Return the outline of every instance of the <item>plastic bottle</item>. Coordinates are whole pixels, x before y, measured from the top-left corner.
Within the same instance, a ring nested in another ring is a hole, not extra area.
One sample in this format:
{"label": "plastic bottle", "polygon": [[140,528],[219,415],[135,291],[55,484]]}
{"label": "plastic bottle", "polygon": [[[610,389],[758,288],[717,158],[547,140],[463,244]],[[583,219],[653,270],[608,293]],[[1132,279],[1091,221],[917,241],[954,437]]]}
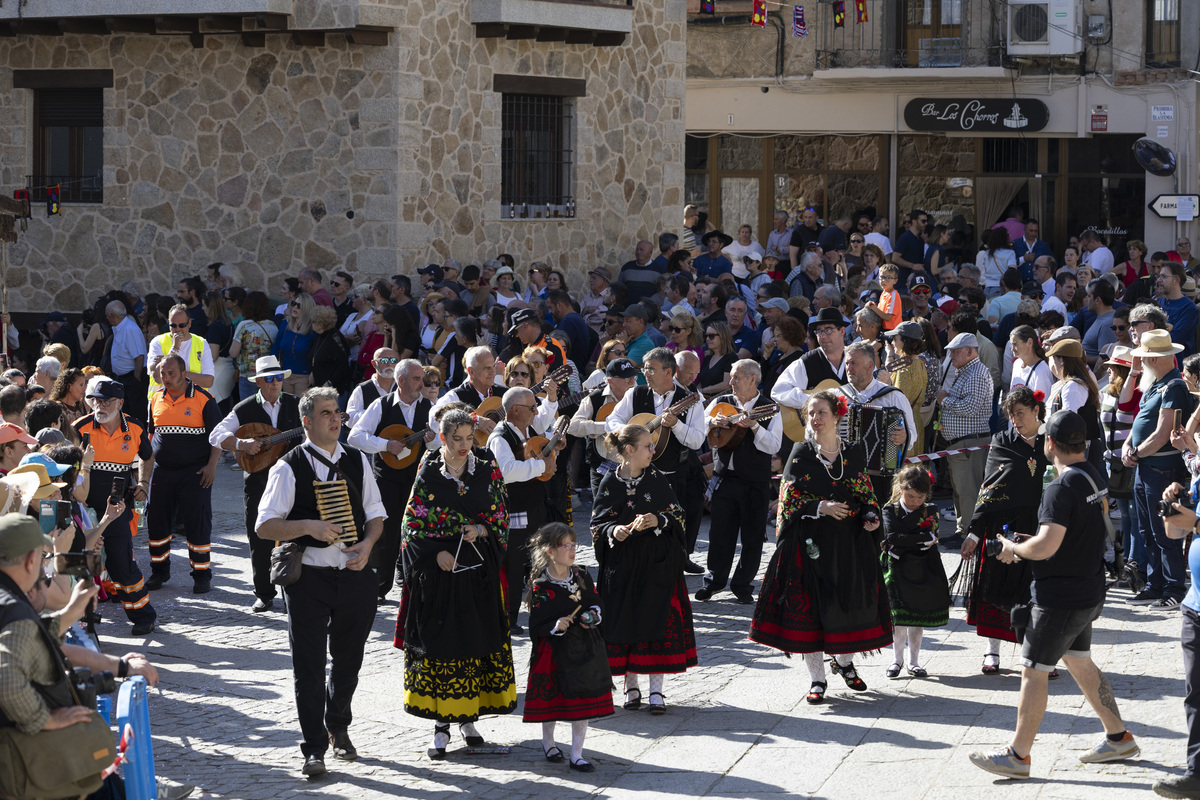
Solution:
{"label": "plastic bottle", "polygon": [[147,527],[146,512],[146,501],[142,500],[134,500],[134,508],[138,519],[137,528],[139,530],[145,530]]}
{"label": "plastic bottle", "polygon": [[810,537],[805,542],[805,551],[809,558],[815,560],[819,558],[820,552],[818,547]]}

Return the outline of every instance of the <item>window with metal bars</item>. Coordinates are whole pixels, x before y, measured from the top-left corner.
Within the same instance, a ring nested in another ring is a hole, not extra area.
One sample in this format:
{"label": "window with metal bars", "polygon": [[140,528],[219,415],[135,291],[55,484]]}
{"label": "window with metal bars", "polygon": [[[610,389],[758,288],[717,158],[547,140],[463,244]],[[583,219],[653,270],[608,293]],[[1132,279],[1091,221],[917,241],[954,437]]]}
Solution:
{"label": "window with metal bars", "polygon": [[1181,54],[1179,12],[1179,0],[1147,0],[1146,53],[1146,68],[1160,68],[1177,67],[1181,65]]}
{"label": "window with metal bars", "polygon": [[103,90],[99,88],[44,88],[35,90],[34,174],[27,177],[32,201],[45,200],[45,187],[61,184],[61,202],[100,203],[103,198],[102,174],[103,166]]}
{"label": "window with metal bars", "polygon": [[575,215],[574,189],[574,98],[549,95],[504,93],[502,105],[502,175],[501,199],[502,213],[509,217],[570,217]]}

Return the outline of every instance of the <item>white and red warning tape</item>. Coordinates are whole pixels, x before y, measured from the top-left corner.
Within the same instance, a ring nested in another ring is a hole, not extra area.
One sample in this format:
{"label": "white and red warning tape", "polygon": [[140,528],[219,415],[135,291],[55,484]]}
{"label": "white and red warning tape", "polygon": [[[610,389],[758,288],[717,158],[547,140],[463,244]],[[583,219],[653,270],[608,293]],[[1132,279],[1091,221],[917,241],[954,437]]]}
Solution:
{"label": "white and red warning tape", "polygon": [[982,445],[943,451],[938,451],[931,453],[912,456],[904,459],[904,463],[911,463],[926,462],[958,454],[989,449],[990,445]]}

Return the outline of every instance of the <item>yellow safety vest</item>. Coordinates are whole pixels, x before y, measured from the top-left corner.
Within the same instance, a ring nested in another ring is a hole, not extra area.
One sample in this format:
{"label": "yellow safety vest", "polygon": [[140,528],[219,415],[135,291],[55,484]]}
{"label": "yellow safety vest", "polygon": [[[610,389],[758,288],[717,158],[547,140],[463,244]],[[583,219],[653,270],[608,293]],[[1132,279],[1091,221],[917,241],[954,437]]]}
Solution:
{"label": "yellow safety vest", "polygon": [[[203,348],[207,346],[206,340],[195,334],[191,334],[191,345],[189,353],[187,371],[195,373],[202,373],[202,356]],[[171,351],[172,335],[168,333],[161,335],[156,339],[164,356]],[[149,388],[147,397],[151,398],[162,386],[154,380],[153,375],[149,374]]]}

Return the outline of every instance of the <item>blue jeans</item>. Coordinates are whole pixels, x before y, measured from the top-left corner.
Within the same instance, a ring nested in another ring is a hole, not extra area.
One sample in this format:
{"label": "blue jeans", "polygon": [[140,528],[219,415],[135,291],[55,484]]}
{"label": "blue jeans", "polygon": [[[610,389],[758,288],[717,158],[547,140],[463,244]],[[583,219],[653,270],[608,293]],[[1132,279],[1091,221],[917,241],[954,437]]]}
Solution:
{"label": "blue jeans", "polygon": [[1002,295],[1006,291],[1004,287],[1000,286],[990,286],[984,288],[986,300],[991,300]]}
{"label": "blue jeans", "polygon": [[1121,514],[1121,527],[1123,548],[1126,561],[1132,561],[1137,562],[1139,573],[1144,573],[1145,569],[1146,548],[1144,539],[1137,533],[1138,529],[1135,523],[1135,516],[1134,501],[1130,499],[1115,499],[1114,501]]}
{"label": "blue jeans", "polygon": [[243,376],[239,376],[238,383],[238,388],[239,400],[245,399],[253,396],[257,393],[258,389],[255,383]]}
{"label": "blue jeans", "polygon": [[1167,539],[1162,518],[1158,513],[1157,506],[1165,489],[1174,482],[1186,483],[1188,476],[1179,456],[1144,459],[1137,465],[1134,491],[1137,525],[1134,537],[1141,536],[1145,545],[1146,592],[1153,597],[1171,597],[1181,601],[1186,592],[1185,579],[1185,562],[1181,540]]}

